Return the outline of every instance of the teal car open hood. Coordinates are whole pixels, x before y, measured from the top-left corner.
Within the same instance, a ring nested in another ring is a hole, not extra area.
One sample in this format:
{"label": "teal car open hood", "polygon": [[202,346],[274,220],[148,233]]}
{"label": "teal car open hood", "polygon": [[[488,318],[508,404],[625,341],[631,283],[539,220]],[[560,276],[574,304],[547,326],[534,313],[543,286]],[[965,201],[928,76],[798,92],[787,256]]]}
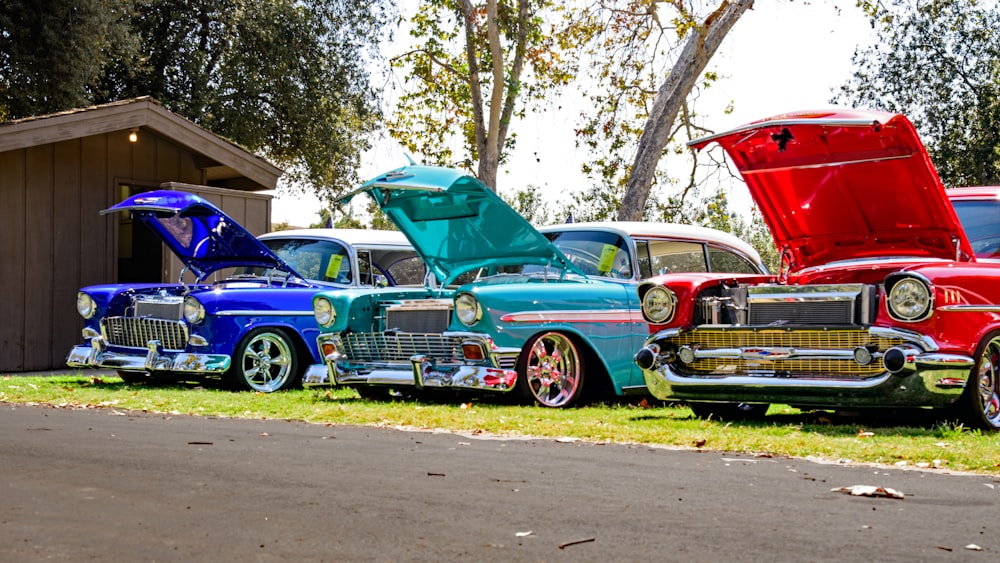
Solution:
{"label": "teal car open hood", "polygon": [[346,201],[359,192],[367,192],[387,216],[405,235],[443,285],[448,285],[461,274],[475,269],[514,265],[550,265],[563,271],[583,275],[568,259],[522,217],[479,180],[458,170],[436,167],[411,165],[388,172],[368,181],[341,200]]}

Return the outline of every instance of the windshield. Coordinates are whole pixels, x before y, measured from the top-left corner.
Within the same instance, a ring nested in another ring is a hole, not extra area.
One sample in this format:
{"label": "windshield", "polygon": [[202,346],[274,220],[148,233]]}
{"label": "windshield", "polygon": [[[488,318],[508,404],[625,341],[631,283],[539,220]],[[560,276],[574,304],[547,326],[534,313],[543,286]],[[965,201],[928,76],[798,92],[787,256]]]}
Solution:
{"label": "windshield", "polygon": [[980,258],[1000,258],[1000,200],[987,199],[985,200],[958,200],[952,202],[954,208],[976,256]]}
{"label": "windshield", "polygon": [[[312,281],[352,284],[353,279],[352,265],[348,249],[339,243],[326,240],[304,239],[281,239],[275,238],[260,241],[299,274]],[[268,269],[257,267],[241,269],[238,274],[266,275]]]}

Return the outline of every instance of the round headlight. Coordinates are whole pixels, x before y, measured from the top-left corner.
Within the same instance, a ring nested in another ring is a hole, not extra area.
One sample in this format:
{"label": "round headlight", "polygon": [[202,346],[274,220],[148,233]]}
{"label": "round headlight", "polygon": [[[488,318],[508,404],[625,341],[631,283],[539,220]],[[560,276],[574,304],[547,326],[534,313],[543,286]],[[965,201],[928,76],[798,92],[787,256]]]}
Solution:
{"label": "round headlight", "polygon": [[336,319],[336,314],[330,301],[326,298],[318,297],[313,302],[314,315],[318,325],[325,328],[331,326]]}
{"label": "round headlight", "polygon": [[187,296],[184,300],[184,317],[190,324],[196,324],[200,322],[204,319],[205,313],[204,307],[199,300],[192,296]]}
{"label": "round headlight", "polygon": [[476,298],[470,294],[464,293],[457,296],[455,300],[455,311],[458,318],[465,325],[470,326],[476,323],[482,317],[482,311]]}
{"label": "round headlight", "polygon": [[78,292],[77,299],[77,309],[79,314],[85,319],[93,317],[96,312],[96,305],[92,298],[87,294],[83,292]]}
{"label": "round headlight", "polygon": [[669,321],[672,317],[674,313],[676,298],[672,291],[662,286],[654,286],[647,291],[643,297],[642,304],[642,311],[647,320],[654,323],[664,323]]}
{"label": "round headlight", "polygon": [[922,280],[912,277],[907,277],[894,284],[889,292],[887,305],[890,314],[899,320],[906,321],[915,321],[924,319],[930,310],[932,302],[930,289]]}

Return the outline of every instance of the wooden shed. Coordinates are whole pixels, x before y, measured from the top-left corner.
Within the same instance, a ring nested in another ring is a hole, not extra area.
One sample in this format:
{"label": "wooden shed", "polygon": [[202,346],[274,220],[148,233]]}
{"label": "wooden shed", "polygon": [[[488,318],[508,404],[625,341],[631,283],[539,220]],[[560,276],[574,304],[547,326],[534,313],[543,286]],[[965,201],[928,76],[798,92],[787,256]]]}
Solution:
{"label": "wooden shed", "polygon": [[81,340],[82,321],[75,309],[77,289],[92,284],[177,280],[182,267],[166,248],[143,229],[133,230],[127,213],[103,215],[98,213],[134,193],[163,188],[193,191],[216,204],[256,235],[270,228],[271,196],[254,192],[274,189],[282,170],[169,110],[146,97],[48,115],[0,123],[0,350],[0,373],[63,368],[68,349]]}

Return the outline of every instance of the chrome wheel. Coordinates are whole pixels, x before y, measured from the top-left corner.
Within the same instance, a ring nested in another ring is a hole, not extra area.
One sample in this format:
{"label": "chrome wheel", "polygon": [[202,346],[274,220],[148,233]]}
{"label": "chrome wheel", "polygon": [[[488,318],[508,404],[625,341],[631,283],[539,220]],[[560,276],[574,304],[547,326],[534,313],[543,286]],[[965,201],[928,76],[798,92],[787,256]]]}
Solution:
{"label": "chrome wheel", "polygon": [[1000,430],[1000,337],[994,337],[986,342],[979,351],[975,368],[965,392],[965,404],[963,408],[966,420],[975,427],[992,430]]}
{"label": "chrome wheel", "polygon": [[543,406],[556,408],[568,406],[576,402],[582,392],[583,376],[578,350],[572,340],[566,335],[552,332],[539,335],[529,342],[523,353],[523,367],[518,373],[524,388],[537,403]]}
{"label": "chrome wheel", "polygon": [[238,388],[266,393],[282,390],[293,385],[297,374],[295,348],[287,336],[282,331],[265,329],[249,334],[234,356],[228,379]]}

